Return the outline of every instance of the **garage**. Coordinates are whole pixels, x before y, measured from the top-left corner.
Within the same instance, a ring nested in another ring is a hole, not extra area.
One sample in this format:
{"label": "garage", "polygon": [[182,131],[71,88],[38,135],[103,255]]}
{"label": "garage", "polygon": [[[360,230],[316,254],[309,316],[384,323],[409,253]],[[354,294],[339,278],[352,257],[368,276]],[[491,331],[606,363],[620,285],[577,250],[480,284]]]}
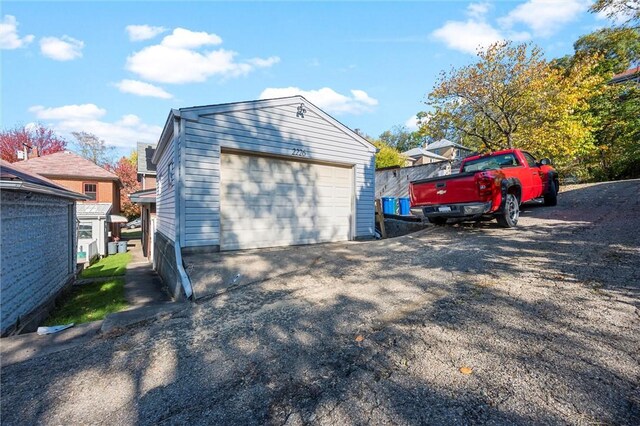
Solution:
{"label": "garage", "polygon": [[352,223],[352,167],[296,161],[270,157],[223,153],[221,160],[221,250],[232,250],[349,240],[351,233]]}
{"label": "garage", "polygon": [[167,275],[169,281],[186,281],[181,258],[183,253],[202,253],[365,239],[374,238],[374,181],[376,148],[361,136],[301,96],[192,107],[170,110],[152,161],[157,165],[157,222],[154,263],[162,276]]}

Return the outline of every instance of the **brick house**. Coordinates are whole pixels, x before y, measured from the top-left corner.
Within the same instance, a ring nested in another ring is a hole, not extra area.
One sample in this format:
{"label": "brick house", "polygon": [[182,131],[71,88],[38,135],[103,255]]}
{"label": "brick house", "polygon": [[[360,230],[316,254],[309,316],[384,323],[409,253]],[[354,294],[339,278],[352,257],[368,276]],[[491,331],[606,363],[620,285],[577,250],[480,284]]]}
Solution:
{"label": "brick house", "polygon": [[62,186],[72,191],[86,195],[89,199],[78,204],[77,213],[79,222],[78,235],[78,252],[86,254],[85,261],[90,261],[93,256],[91,252],[94,246],[97,250],[97,255],[104,256],[107,252],[106,248],[109,238],[120,237],[120,224],[128,222],[126,218],[120,215],[120,191],[123,186],[117,175],[74,153],[65,151],[26,160],[18,163],[20,168],[45,177]]}
{"label": "brick house", "polygon": [[59,293],[72,282],[76,271],[76,201],[86,200],[86,196],[69,190],[45,178],[21,169],[18,165],[0,160],[0,264],[1,268],[0,281],[0,316],[0,332],[3,336],[24,331],[33,331],[47,315]]}

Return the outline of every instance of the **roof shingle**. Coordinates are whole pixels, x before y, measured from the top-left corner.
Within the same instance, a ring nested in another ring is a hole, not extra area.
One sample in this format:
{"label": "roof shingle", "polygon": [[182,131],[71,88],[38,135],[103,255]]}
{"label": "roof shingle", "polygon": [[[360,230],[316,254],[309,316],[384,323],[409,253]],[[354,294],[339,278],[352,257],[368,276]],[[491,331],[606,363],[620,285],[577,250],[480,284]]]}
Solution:
{"label": "roof shingle", "polygon": [[47,177],[59,177],[104,179],[120,181],[117,175],[76,154],[69,151],[64,151],[30,159],[18,163],[20,168]]}

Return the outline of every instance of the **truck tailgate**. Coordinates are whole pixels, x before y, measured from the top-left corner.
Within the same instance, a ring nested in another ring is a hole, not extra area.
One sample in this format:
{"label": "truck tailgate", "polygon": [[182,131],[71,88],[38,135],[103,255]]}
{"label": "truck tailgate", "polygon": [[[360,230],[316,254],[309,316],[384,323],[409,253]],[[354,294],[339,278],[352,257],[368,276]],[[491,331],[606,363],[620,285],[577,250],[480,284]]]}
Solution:
{"label": "truck tailgate", "polygon": [[474,202],[480,201],[477,185],[474,172],[468,173],[461,173],[453,175],[427,179],[411,182],[410,189],[411,206],[420,206],[461,203]]}

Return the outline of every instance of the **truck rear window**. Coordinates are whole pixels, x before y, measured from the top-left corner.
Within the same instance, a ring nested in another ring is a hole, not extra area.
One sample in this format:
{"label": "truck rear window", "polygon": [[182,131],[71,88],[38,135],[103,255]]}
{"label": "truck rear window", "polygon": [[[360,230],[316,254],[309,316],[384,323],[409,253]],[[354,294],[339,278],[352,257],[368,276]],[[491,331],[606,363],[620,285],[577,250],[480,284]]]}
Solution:
{"label": "truck rear window", "polygon": [[499,155],[484,157],[466,162],[463,167],[462,172],[472,172],[510,167],[515,167],[520,165],[517,159],[513,153],[508,153]]}

